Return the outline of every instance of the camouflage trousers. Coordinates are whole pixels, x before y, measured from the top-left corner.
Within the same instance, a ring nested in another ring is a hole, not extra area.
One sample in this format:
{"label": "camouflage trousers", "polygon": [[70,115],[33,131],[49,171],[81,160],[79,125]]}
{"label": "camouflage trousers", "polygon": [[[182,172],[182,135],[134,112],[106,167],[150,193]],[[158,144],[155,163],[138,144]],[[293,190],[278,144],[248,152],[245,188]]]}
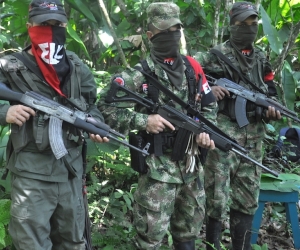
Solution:
{"label": "camouflage trousers", "polygon": [[178,184],[161,182],[150,178],[145,174],[140,176],[137,189],[134,195],[135,200],[134,211],[134,225],[137,231],[136,242],[138,249],[159,249],[162,241],[168,230],[169,229],[173,238],[182,242],[193,240],[198,236],[205,216],[205,194],[203,189],[196,180],[188,184]]}
{"label": "camouflage trousers", "polygon": [[[261,169],[249,161],[232,152],[224,152],[218,149],[209,151],[204,168],[204,178],[206,198],[206,211],[207,215],[215,219],[220,220],[224,219],[228,205],[233,209],[246,214],[253,215],[258,207],[258,197],[259,193]],[[262,161],[262,146],[263,124],[259,123],[249,124],[246,128],[240,129],[237,124],[229,121],[220,120],[218,123],[223,131],[232,136],[238,143],[249,151],[248,156],[261,163]]]}

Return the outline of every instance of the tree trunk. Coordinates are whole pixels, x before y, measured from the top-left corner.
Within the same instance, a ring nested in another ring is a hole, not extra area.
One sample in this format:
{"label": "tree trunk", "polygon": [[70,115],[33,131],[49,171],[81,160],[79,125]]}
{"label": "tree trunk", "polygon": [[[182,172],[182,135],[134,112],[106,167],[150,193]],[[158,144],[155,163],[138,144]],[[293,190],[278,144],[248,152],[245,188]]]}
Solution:
{"label": "tree trunk", "polygon": [[219,27],[219,22],[221,7],[221,0],[216,0],[215,6],[214,19],[215,22],[214,23],[213,29],[214,33],[213,35],[212,44],[213,47],[218,44]]}
{"label": "tree trunk", "polygon": [[125,55],[120,44],[117,36],[114,30],[109,16],[105,5],[103,1],[104,0],[98,0],[100,8],[107,23],[110,30],[111,34],[113,38],[121,59],[122,63],[125,67],[128,67],[128,63],[127,63]]}

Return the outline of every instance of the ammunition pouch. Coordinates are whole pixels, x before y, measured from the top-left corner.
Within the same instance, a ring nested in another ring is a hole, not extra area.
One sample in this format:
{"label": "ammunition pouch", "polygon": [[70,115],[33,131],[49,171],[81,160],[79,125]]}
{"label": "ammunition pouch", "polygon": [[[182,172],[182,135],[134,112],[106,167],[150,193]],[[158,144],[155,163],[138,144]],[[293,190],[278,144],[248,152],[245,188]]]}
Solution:
{"label": "ammunition pouch", "polygon": [[[150,154],[154,154],[156,156],[161,156],[165,153],[171,153],[171,161],[178,161],[183,160],[191,132],[187,130],[180,128],[177,132],[169,133],[165,132],[157,134],[150,134],[145,131],[139,131],[138,134],[133,133],[129,133],[129,143],[134,146],[143,149],[147,143],[150,143],[150,147],[148,151]],[[131,163],[131,167],[136,171],[140,173],[147,173],[148,167],[146,163],[146,157],[140,152],[135,151],[137,150],[130,149]]]}
{"label": "ammunition pouch", "polygon": [[172,149],[173,149],[177,133],[177,131],[174,133],[170,133],[164,132],[157,134],[150,134],[145,131],[139,131],[140,135],[142,136],[146,143],[148,142],[150,143],[150,147],[148,152],[155,155],[156,156],[162,156],[164,152],[165,153],[169,151],[170,153]]}
{"label": "ammunition pouch", "polygon": [[[146,156],[139,152],[131,148],[130,147],[131,166],[133,169],[139,173],[143,174],[147,173],[148,169],[148,167],[146,163]],[[144,139],[139,133],[137,134],[130,132],[129,135],[129,144],[130,144],[140,149],[142,149],[145,147],[146,143]]]}
{"label": "ammunition pouch", "polygon": [[[41,112],[37,111],[35,116],[32,117],[21,126],[15,124],[11,124],[11,133],[10,137],[14,151],[17,153],[23,150],[35,152],[35,151],[44,152],[51,152],[50,139],[56,136],[61,136],[61,145],[65,146],[67,148],[71,148],[78,147],[82,143],[80,131],[76,128],[68,124],[64,123],[61,131],[55,131],[50,134],[49,125],[50,116]],[[60,138],[55,138],[56,140],[60,139]]]}
{"label": "ammunition pouch", "polygon": [[10,136],[12,145],[15,152],[17,153],[30,143],[31,135],[30,137],[30,133],[33,130],[29,131],[26,129],[31,126],[27,124],[31,121],[29,120],[21,126],[19,126],[16,124],[11,124],[11,134]]}
{"label": "ammunition pouch", "polygon": [[50,148],[48,132],[49,121],[48,120],[49,116],[39,112],[36,112],[36,115],[32,117],[20,127],[15,124],[11,124],[11,138],[13,147],[16,152],[18,152],[29,146],[31,148],[33,148],[33,143],[35,150],[42,151],[49,150]]}

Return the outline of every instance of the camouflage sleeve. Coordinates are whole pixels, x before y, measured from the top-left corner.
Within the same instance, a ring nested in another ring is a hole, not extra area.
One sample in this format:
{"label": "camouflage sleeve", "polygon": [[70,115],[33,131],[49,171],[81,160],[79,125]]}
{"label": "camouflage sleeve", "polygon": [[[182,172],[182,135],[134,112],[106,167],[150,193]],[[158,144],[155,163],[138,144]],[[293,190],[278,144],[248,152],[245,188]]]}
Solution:
{"label": "camouflage sleeve", "polygon": [[193,57],[195,60],[199,62],[203,69],[205,74],[212,76],[216,78],[219,78],[224,76],[224,71],[222,66],[219,62],[218,58],[213,54],[208,52],[197,52]]}
{"label": "camouflage sleeve", "polygon": [[[106,123],[114,129],[118,131],[123,134],[128,134],[132,130],[145,130],[147,123],[148,114],[140,111],[138,112],[138,108],[136,103],[132,102],[124,102],[106,103],[105,99],[108,93],[110,86],[110,82],[100,93],[100,99],[98,103],[98,108],[102,113],[104,117]],[[141,93],[142,84],[146,81],[143,75],[138,71],[132,68],[128,68],[121,73],[112,76],[111,81],[115,80],[121,85],[135,92]]]}

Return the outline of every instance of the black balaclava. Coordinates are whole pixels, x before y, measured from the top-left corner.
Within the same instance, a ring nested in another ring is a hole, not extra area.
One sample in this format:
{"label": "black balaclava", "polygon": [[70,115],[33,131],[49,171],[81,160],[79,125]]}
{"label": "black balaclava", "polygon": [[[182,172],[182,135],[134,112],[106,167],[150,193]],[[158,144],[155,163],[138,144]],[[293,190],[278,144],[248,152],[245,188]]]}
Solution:
{"label": "black balaclava", "polygon": [[179,49],[180,43],[181,33],[180,29],[175,31],[171,31],[159,33],[155,35],[150,39],[151,43],[151,57],[153,61],[159,64],[166,72],[171,83],[179,90],[183,81],[184,71],[184,67],[182,59],[180,53]]}

